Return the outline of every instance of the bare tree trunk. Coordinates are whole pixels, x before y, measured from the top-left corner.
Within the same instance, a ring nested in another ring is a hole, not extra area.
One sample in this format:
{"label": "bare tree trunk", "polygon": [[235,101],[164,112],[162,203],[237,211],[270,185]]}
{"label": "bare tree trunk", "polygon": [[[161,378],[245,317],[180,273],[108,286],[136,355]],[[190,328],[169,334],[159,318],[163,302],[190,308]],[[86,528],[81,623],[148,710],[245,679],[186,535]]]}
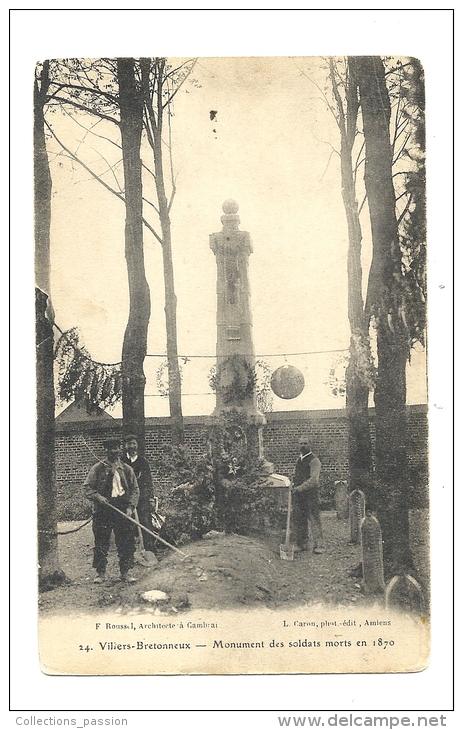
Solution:
{"label": "bare tree trunk", "polygon": [[162,154],[160,134],[155,134],[155,160],[156,182],[162,237],[162,245],[165,297],[166,347],[168,370],[169,394],[169,403],[173,446],[183,444],[184,436],[181,397],[181,380],[178,359],[177,330],[177,298],[175,293],[171,238],[171,225],[164,185],[161,154]]}
{"label": "bare tree trunk", "polygon": [[124,337],[122,352],[123,397],[122,398],[124,431],[135,433],[139,440],[140,452],[144,451],[145,427],[144,395],[146,379],[144,372],[144,362],[147,351],[147,337],[150,315],[150,294],[145,272],[143,242],[142,187],[142,165],[140,151],[143,120],[143,102],[141,90],[137,85],[135,75],[135,63],[133,58],[121,58],[116,60],[119,88],[120,121],[125,189],[126,218],[125,225],[125,254],[127,266],[129,289],[129,315]]}
{"label": "bare tree trunk", "polygon": [[58,554],[54,440],[55,436],[54,419],[55,402],[54,393],[53,372],[53,328],[46,314],[47,295],[36,287],[36,335],[37,419],[37,489],[39,586],[41,590],[48,590],[67,581],[65,574],[60,568]]}
{"label": "bare tree trunk", "polygon": [[177,298],[175,292],[172,253],[172,243],[170,213],[166,192],[163,164],[162,136],[163,128],[163,106],[165,102],[163,80],[165,59],[159,59],[157,63],[154,96],[157,111],[154,111],[152,97],[149,88],[149,79],[150,59],[142,59],[141,63],[144,88],[144,96],[150,128],[158,206],[161,229],[165,299],[166,345],[168,372],[168,392],[172,439],[173,447],[184,443],[184,432],[181,395],[181,379],[178,358],[177,331]]}
{"label": "bare tree trunk", "polygon": [[39,588],[48,589],[67,581],[66,576],[60,568],[58,554],[55,466],[55,406],[53,364],[54,341],[53,336],[53,311],[50,298],[50,237],[52,181],[49,166],[44,129],[44,107],[47,97],[49,82],[49,62],[45,60],[39,78],[35,80],[34,93],[34,193],[35,227],[36,321],[36,368],[37,390],[36,398],[37,418],[37,475]]}
{"label": "bare tree trunk", "polygon": [[377,505],[377,513],[383,532],[385,570],[395,574],[414,569],[409,542],[409,522],[408,511],[409,505],[406,438],[407,428],[406,405],[406,365],[408,357],[408,343],[392,333],[385,317],[378,317],[377,325],[378,375],[374,398],[375,403],[376,441],[376,469],[378,486]]}
{"label": "bare tree trunk", "polygon": [[346,370],[346,407],[348,426],[348,453],[350,484],[350,489],[361,489],[365,494],[367,506],[369,508],[372,476],[372,452],[370,432],[368,404],[369,394],[369,388],[364,385],[355,373],[355,346],[351,342],[349,364]]}
{"label": "bare tree trunk", "polygon": [[50,292],[50,239],[52,182],[46,145],[44,118],[44,111],[49,85],[49,62],[45,60],[41,73],[40,82],[36,79],[34,87],[34,202],[35,224],[35,271],[36,285],[49,296]]}
{"label": "bare tree trunk", "polygon": [[392,179],[392,152],[389,127],[391,111],[383,64],[379,57],[358,57],[356,61],[366,149],[365,184],[369,207],[373,246],[373,254],[368,287],[368,299],[376,319],[378,362],[378,375],[375,392],[377,510],[383,533],[385,570],[394,573],[411,569],[412,563],[409,542],[406,435],[406,380],[405,371],[409,350],[408,333],[398,311],[396,293],[401,274],[401,256],[395,207],[396,203]]}
{"label": "bare tree trunk", "polygon": [[349,364],[346,371],[346,408],[348,423],[348,452],[350,483],[350,489],[358,488],[363,490],[368,498],[371,486],[372,458],[368,408],[369,388],[360,374],[362,366],[360,355],[361,351],[369,352],[368,320],[365,316],[362,289],[362,277],[361,256],[362,234],[356,195],[352,153],[357,127],[357,121],[359,106],[357,88],[357,80],[354,66],[348,61],[345,91],[346,97],[345,110],[336,84],[334,62],[330,59],[330,69],[333,91],[338,111],[338,122],[341,138],[340,155],[342,196],[347,220],[349,245],[347,261],[348,283],[348,315],[351,334]]}

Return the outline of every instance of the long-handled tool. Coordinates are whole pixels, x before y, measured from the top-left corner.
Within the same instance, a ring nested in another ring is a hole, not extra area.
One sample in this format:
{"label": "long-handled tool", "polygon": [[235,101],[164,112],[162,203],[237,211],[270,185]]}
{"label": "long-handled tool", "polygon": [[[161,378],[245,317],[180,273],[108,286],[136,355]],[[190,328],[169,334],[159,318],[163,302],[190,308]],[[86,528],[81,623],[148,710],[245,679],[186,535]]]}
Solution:
{"label": "long-handled tool", "polygon": [[288,561],[294,561],[294,545],[290,543],[291,519],[292,495],[292,485],[290,485],[288,489],[288,496],[287,517],[286,526],[285,543],[280,545],[280,559]]}
{"label": "long-handled tool", "polygon": [[[135,554],[135,561],[140,564],[147,567],[151,567],[157,564],[158,560],[156,556],[152,551],[144,549],[143,537],[141,529],[141,524],[138,524],[138,528],[139,546]],[[139,522],[139,518],[137,510],[135,510],[134,513],[136,521]]]}
{"label": "long-handled tool", "polygon": [[104,504],[108,506],[134,524],[142,530],[143,530],[160,542],[185,557],[190,557],[179,549],[169,543],[155,533],[151,531],[143,525],[142,525],[136,520],[131,517],[124,512],[120,510],[109,502],[105,500]]}

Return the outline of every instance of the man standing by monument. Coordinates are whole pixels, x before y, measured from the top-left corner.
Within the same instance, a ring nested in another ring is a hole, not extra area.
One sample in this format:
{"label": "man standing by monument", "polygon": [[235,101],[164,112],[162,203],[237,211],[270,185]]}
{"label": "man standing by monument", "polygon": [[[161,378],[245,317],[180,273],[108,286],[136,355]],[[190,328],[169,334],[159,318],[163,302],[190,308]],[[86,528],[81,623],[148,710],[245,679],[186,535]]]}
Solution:
{"label": "man standing by monument", "polygon": [[[140,493],[137,507],[138,521],[149,530],[153,532],[152,516],[152,512],[155,508],[155,502],[152,477],[148,461],[138,453],[138,441],[136,435],[128,434],[124,440],[124,452],[122,457],[122,461],[130,466],[134,471],[137,481]],[[143,546],[145,551],[149,551],[155,553],[155,546],[156,540],[144,531],[142,531]]]}
{"label": "man standing by monument", "polygon": [[84,483],[87,497],[93,501],[94,505],[93,519],[94,551],[93,567],[98,571],[94,583],[102,583],[106,577],[106,569],[111,533],[114,532],[119,562],[121,581],[134,582],[135,580],[128,572],[134,566],[135,538],[133,524],[121,514],[112,509],[111,505],[131,517],[138,503],[139,490],[134,471],[120,460],[121,447],[119,439],[108,439],[102,443],[106,453],[105,459],[100,461],[91,468]]}
{"label": "man standing by monument", "polygon": [[324,553],[324,542],[320,516],[319,496],[318,492],[321,463],[317,456],[312,452],[309,440],[306,436],[299,439],[300,455],[296,462],[293,480],[293,523],[295,535],[296,552],[307,551],[308,547],[308,523],[310,522],[311,532],[313,543],[313,553],[318,554]]}

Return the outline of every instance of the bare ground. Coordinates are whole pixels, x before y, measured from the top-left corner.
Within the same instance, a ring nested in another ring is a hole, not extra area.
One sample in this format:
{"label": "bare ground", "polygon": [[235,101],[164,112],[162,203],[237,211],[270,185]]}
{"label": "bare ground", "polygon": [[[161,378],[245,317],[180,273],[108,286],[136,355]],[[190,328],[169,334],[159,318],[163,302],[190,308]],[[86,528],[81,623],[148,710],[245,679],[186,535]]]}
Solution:
{"label": "bare ground", "polygon": [[[174,613],[191,609],[227,609],[242,606],[254,607],[260,605],[276,608],[323,603],[329,606],[364,604],[371,599],[362,593],[360,577],[351,577],[350,573],[360,563],[360,546],[349,544],[349,527],[347,521],[338,520],[335,512],[323,512],[322,519],[326,542],[326,554],[315,556],[312,552],[300,553],[292,562],[281,560],[279,546],[283,539],[279,533],[251,538],[234,534],[221,534],[182,547],[188,558],[168,550],[159,555],[159,563],[154,567],[135,566],[133,573],[138,581],[132,584],[120,583],[115,546],[110,549],[107,581],[100,586],[93,583],[95,573],[91,566],[92,559],[93,537],[90,523],[78,531],[59,536],[60,563],[71,583],[40,594],[39,605],[42,615],[98,612],[107,609],[154,611],[161,610],[143,601],[142,594],[155,589],[165,592],[170,598],[162,606],[162,613]],[[417,574],[426,597],[429,584],[428,516],[426,510],[416,510],[411,513],[411,534]],[[71,530],[81,523],[59,523],[59,532]]]}

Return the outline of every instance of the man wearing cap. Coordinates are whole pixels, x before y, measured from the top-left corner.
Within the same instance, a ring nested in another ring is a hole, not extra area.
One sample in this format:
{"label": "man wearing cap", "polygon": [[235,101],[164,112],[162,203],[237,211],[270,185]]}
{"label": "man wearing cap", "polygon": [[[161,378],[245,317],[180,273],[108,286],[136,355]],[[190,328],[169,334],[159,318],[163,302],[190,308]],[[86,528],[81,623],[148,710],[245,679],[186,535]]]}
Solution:
{"label": "man wearing cap", "polygon": [[[130,434],[124,438],[124,452],[122,457],[122,461],[131,466],[135,474],[139,488],[140,494],[137,508],[138,522],[152,532],[153,529],[152,518],[152,512],[155,508],[155,502],[152,478],[149,464],[147,460],[138,453],[138,441],[136,435]],[[155,552],[156,539],[152,537],[142,530],[143,547],[147,551]]]}
{"label": "man wearing cap", "polygon": [[139,489],[134,472],[131,467],[121,461],[120,456],[121,450],[120,439],[110,439],[103,442],[105,453],[105,459],[92,466],[84,483],[87,497],[93,501],[94,505],[93,519],[94,551],[93,567],[98,571],[94,583],[101,583],[105,580],[107,562],[111,533],[114,532],[119,562],[121,580],[128,582],[136,581],[128,572],[134,566],[135,538],[133,524],[122,515],[113,510],[110,505],[132,517],[139,498]]}
{"label": "man wearing cap", "polygon": [[295,532],[296,552],[306,551],[308,547],[308,523],[310,522],[314,554],[320,554],[324,553],[324,543],[320,515],[318,491],[321,463],[317,456],[312,452],[309,440],[306,436],[299,439],[300,454],[296,462],[293,480],[292,500],[293,508],[293,524]]}

